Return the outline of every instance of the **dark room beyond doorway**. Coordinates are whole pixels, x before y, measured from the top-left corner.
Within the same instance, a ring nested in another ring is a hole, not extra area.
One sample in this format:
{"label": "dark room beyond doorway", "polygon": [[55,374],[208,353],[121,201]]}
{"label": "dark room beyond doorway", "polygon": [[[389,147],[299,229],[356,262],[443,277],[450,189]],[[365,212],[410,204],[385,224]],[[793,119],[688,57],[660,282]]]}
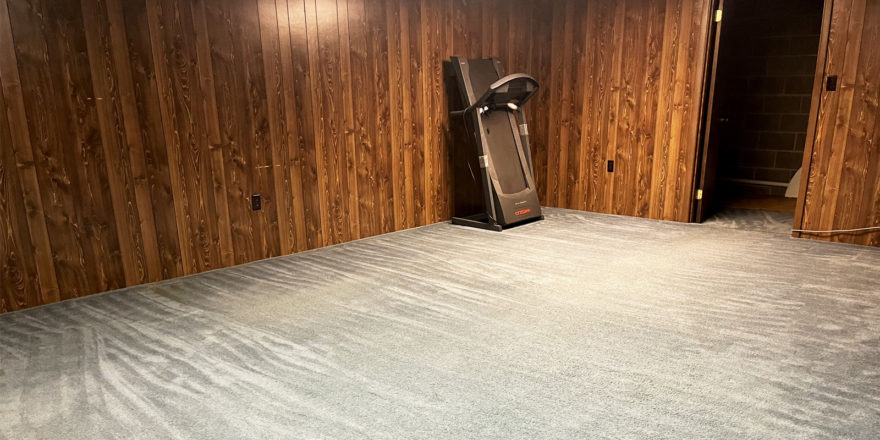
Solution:
{"label": "dark room beyond doorway", "polygon": [[820,36],[823,1],[784,0],[771,2],[750,0],[728,0],[723,2],[723,19],[717,51],[717,68],[712,117],[714,124],[709,136],[718,136],[706,144],[708,148],[716,148],[717,166],[714,175],[714,190],[706,216],[740,210],[758,210],[780,212],[793,215],[805,145]]}

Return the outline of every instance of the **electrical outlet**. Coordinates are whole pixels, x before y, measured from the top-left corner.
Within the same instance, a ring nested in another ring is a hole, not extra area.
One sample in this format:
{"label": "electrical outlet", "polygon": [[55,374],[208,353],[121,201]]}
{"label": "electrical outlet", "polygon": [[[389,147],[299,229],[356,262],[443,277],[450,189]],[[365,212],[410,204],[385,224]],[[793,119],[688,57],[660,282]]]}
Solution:
{"label": "electrical outlet", "polygon": [[614,161],[612,160],[608,160],[607,163],[607,171],[610,172],[614,172]]}
{"label": "electrical outlet", "polygon": [[836,91],[837,89],[838,77],[837,75],[827,76],[826,89],[826,91]]}
{"label": "electrical outlet", "polygon": [[254,211],[260,211],[262,207],[262,200],[261,195],[257,194],[253,194],[251,197],[251,203],[253,212]]}

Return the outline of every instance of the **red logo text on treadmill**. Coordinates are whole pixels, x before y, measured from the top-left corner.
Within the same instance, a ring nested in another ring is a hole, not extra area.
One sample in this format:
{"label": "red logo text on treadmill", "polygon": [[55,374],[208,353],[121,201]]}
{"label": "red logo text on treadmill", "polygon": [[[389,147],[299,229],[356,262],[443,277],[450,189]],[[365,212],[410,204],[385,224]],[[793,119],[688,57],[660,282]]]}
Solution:
{"label": "red logo text on treadmill", "polygon": [[515,214],[517,216],[523,215],[528,213],[531,212],[531,209],[521,209],[523,210],[516,211]]}

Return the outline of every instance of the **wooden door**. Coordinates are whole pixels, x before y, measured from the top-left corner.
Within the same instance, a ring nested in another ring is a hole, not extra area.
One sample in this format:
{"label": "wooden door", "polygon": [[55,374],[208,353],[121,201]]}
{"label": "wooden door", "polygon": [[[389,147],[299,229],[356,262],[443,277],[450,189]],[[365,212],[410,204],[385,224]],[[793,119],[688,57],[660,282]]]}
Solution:
{"label": "wooden door", "polygon": [[805,173],[801,188],[795,225],[797,229],[816,231],[863,229],[859,231],[837,232],[803,232],[795,235],[825,240],[880,246],[880,230],[863,230],[869,227],[880,225],[880,113],[877,108],[880,92],[880,0],[827,0],[823,33],[827,38],[823,43],[810,119],[815,121],[807,138],[815,140],[807,148],[804,164]]}
{"label": "wooden door", "polygon": [[723,97],[715,93],[720,74],[719,68],[724,64],[719,62],[719,55],[722,50],[722,27],[724,7],[724,0],[718,0],[713,17],[714,25],[710,39],[711,63],[708,71],[708,86],[706,90],[705,109],[701,138],[701,151],[699,175],[697,184],[694,222],[702,222],[710,215],[714,198],[716,174],[720,145],[720,141],[726,119],[721,116]]}

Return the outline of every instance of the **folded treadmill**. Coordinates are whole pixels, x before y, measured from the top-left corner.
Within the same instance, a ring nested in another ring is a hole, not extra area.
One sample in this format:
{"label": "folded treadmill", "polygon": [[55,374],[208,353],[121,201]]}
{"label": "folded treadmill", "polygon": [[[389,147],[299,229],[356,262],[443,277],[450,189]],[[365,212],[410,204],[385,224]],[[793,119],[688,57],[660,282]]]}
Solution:
{"label": "folded treadmill", "polygon": [[508,227],[543,218],[533,176],[532,164],[528,141],[528,129],[523,106],[538,89],[538,82],[528,75],[520,73],[504,76],[498,59],[468,59],[453,56],[445,65],[445,70],[453,143],[452,151],[453,181],[453,224],[477,227],[499,232]]}

